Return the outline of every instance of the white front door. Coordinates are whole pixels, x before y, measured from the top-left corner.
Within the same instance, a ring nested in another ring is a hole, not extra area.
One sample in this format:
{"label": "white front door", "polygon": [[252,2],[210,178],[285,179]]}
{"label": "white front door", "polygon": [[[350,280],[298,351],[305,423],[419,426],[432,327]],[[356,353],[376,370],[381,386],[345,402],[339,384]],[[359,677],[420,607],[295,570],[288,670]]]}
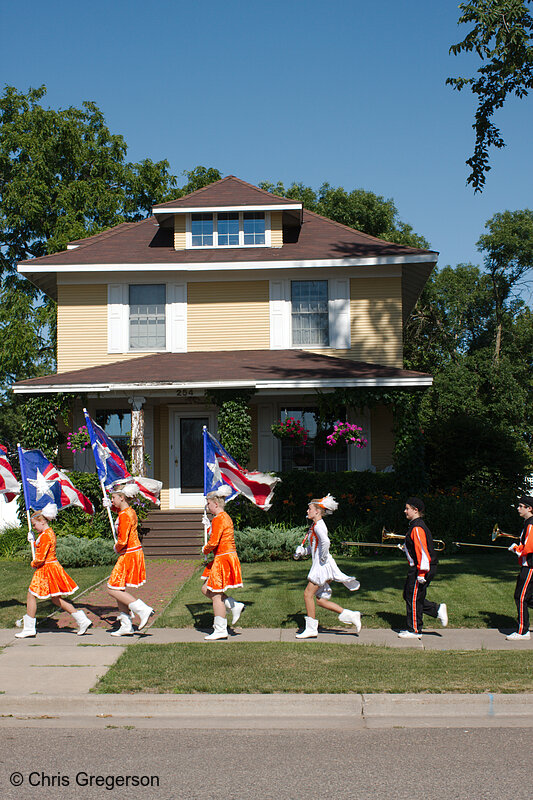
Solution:
{"label": "white front door", "polygon": [[203,426],[207,426],[209,431],[213,433],[215,420],[214,412],[204,412],[200,409],[193,411],[170,410],[169,448],[170,502],[170,508],[204,508],[204,477]]}

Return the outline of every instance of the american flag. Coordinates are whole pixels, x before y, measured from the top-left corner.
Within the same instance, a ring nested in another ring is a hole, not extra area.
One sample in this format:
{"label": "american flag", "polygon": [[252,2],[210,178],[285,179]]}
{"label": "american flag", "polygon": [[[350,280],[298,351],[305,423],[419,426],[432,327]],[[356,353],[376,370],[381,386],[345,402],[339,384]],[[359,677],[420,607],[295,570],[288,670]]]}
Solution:
{"label": "american flag", "polygon": [[231,488],[234,492],[226,499],[230,500],[238,494],[242,494],[253,503],[264,510],[270,509],[275,486],[280,479],[272,475],[256,471],[249,471],[243,468],[233,459],[216,439],[204,427],[204,494],[216,490],[225,485]]}
{"label": "american flag", "polygon": [[4,495],[6,502],[10,502],[16,498],[20,491],[21,486],[14,473],[9,461],[7,448],[3,445],[0,445],[0,494]]}
{"label": "american flag", "polygon": [[84,408],[84,414],[94,456],[99,479],[107,489],[112,487],[115,482],[129,479],[137,484],[141,495],[155,504],[160,505],[158,497],[162,484],[158,481],[142,477],[135,477],[128,471],[124,457],[117,445],[109,435],[89,416],[88,412]]}
{"label": "american flag", "polygon": [[51,463],[39,449],[24,450],[19,444],[18,448],[21,470],[22,482],[27,509],[55,514],[59,510],[73,505],[82,508],[86,513],[93,514],[95,510],[90,500],[74,486],[65,473]]}

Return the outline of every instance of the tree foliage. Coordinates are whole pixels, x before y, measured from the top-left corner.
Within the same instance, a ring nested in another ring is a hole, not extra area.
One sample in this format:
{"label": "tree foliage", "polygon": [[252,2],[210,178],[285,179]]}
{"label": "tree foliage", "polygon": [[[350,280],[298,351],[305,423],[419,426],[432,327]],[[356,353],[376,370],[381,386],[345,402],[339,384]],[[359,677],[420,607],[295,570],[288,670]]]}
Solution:
{"label": "tree foliage", "polygon": [[429,248],[428,240],[414,232],[411,226],[400,220],[398,211],[392,199],[387,199],[372,192],[360,188],[348,191],[342,187],[334,187],[326,182],[316,191],[302,183],[293,183],[286,189],[283,183],[261,182],[260,187],[275,194],[302,202],[306,209],[373,236],[396,243],[421,248]]}
{"label": "tree foliage", "polygon": [[467,182],[472,184],[475,192],[481,192],[485,184],[486,174],[490,169],[489,156],[489,147],[503,148],[505,144],[500,132],[492,120],[496,111],[503,106],[508,96],[525,97],[533,86],[533,19],[529,12],[530,0],[472,0],[472,2],[460,3],[461,15],[458,20],[459,24],[473,24],[472,29],[462,41],[451,46],[450,53],[457,55],[467,52],[475,52],[482,63],[474,77],[447,78],[447,84],[460,91],[468,86],[477,98],[478,104],[473,127],[475,134],[475,146],[473,155],[466,161],[471,170]]}
{"label": "tree foliage", "polygon": [[126,161],[127,147],[122,136],[110,133],[102,113],[93,102],[84,102],[81,109],[72,107],[61,110],[46,108],[41,103],[47,91],[44,86],[22,93],[8,85],[0,98],[0,332],[4,344],[0,357],[0,387],[4,388],[20,377],[29,377],[51,371],[55,355],[55,307],[53,301],[43,296],[29,281],[17,278],[16,265],[20,261],[53,253],[66,248],[68,242],[94,234],[119,223],[140,220],[149,214],[153,204],[171,198],[176,181],[170,173],[168,161],[154,162],[148,159],[135,163]]}

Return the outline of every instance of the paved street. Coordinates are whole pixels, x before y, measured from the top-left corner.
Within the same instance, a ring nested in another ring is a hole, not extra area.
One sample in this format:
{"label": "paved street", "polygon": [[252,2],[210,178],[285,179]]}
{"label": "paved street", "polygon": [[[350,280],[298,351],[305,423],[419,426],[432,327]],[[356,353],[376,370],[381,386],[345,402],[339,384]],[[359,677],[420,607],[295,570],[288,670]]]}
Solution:
{"label": "paved street", "polygon": [[[530,729],[492,729],[358,730],[241,731],[139,730],[110,725],[105,731],[39,730],[4,730],[0,772],[0,792],[3,800],[70,800],[74,797],[121,800],[294,800],[325,797],[346,800],[426,800],[433,797],[448,800],[531,800],[530,760]],[[153,785],[130,787],[111,786],[116,777],[130,775]],[[19,772],[23,782],[20,788],[10,786],[10,774]],[[108,786],[86,786],[91,776],[108,782]],[[56,786],[46,786],[55,778]]]}

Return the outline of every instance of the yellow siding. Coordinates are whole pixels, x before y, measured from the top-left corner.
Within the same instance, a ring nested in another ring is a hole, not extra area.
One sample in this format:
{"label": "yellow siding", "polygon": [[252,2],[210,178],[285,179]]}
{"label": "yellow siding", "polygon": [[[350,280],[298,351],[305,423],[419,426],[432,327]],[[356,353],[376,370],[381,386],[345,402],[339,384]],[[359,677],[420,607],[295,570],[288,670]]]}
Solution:
{"label": "yellow siding", "polygon": [[371,442],[371,463],[375,466],[377,470],[382,470],[386,467],[392,464],[392,458],[395,441],[395,437],[393,427],[393,417],[391,407],[382,405],[374,407],[371,411],[371,429],[372,433]]}
{"label": "yellow siding", "polygon": [[116,353],[108,353],[107,322],[107,284],[92,284],[88,285],[58,285],[57,337],[58,341],[58,373],[106,364],[150,354],[146,352]]}
{"label": "yellow siding", "polygon": [[402,334],[402,311],[401,280],[400,276],[376,280],[371,278],[351,279],[350,303],[351,325],[351,349],[354,359],[388,366],[403,367]]}
{"label": "yellow siding", "polygon": [[159,434],[160,450],[159,448],[160,458],[159,464],[160,470],[158,479],[162,481],[163,485],[160,496],[161,510],[168,510],[170,506],[169,473],[169,418],[168,407],[162,405],[160,408]]}
{"label": "yellow siding", "polygon": [[269,312],[269,286],[268,281],[188,283],[188,328],[187,333],[188,351],[211,351],[265,349],[270,349]]}
{"label": "yellow siding", "polygon": [[282,212],[277,211],[275,212],[271,212],[271,247],[278,248],[282,247],[283,243],[282,216]]}
{"label": "yellow siding", "polygon": [[182,250],[186,249],[186,214],[176,214],[174,217],[174,250]]}
{"label": "yellow siding", "polygon": [[[107,349],[107,284],[67,286],[58,285],[57,337],[58,341],[58,372],[62,372],[106,363]],[[114,354],[108,361],[117,360],[117,354]]]}

